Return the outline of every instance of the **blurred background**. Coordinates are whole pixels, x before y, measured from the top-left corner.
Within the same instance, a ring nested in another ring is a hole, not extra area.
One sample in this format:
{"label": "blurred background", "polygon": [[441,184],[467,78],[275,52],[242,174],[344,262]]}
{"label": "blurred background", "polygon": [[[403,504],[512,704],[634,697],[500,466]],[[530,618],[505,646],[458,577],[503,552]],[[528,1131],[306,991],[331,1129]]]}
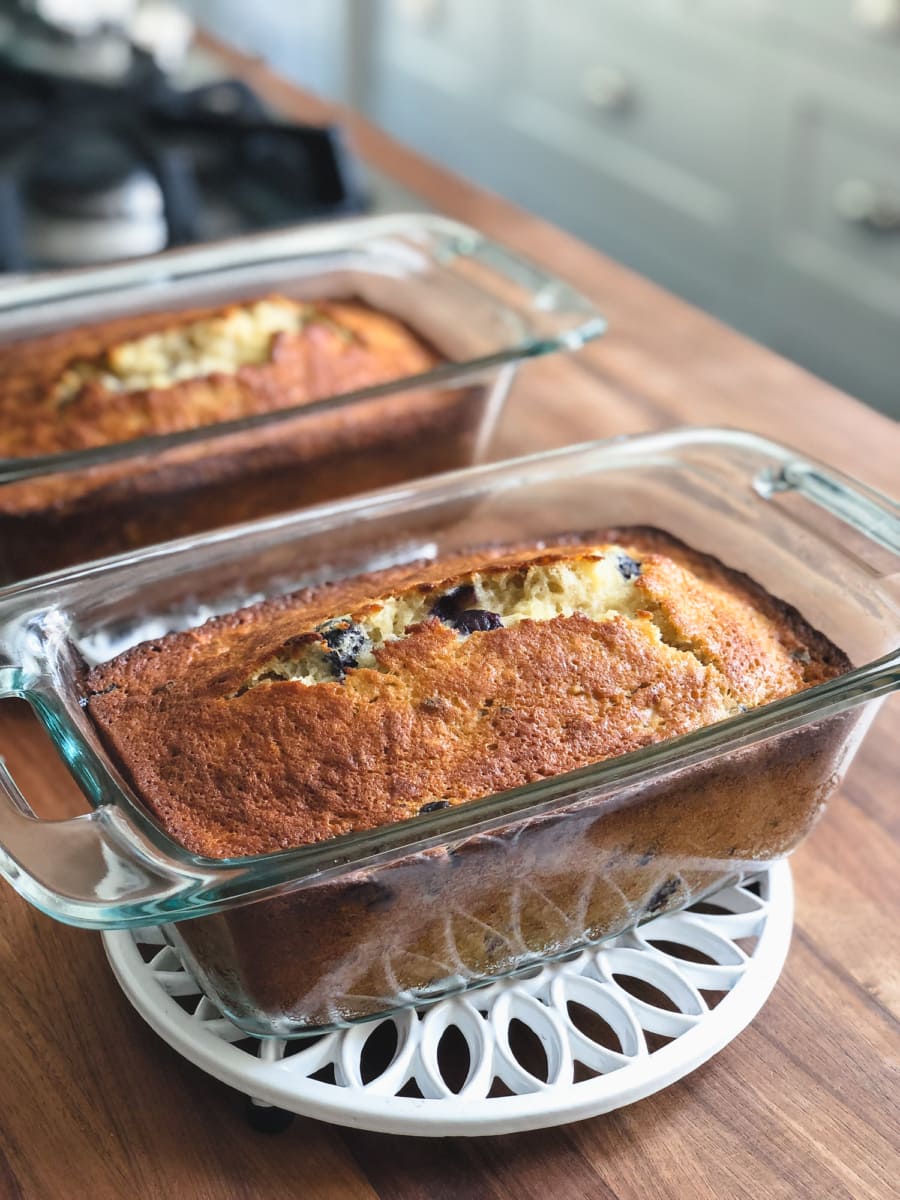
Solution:
{"label": "blurred background", "polygon": [[222,86],[225,68],[191,41],[196,26],[256,56],[302,86],[357,109],[416,149],[525,206],[886,412],[900,417],[900,0],[564,0],[187,0],[180,5],[150,0],[0,0],[0,266],[18,270],[155,249],[250,228],[377,208],[415,206],[415,197],[394,196],[387,181],[364,175],[334,131],[303,132],[280,127],[245,88]]}

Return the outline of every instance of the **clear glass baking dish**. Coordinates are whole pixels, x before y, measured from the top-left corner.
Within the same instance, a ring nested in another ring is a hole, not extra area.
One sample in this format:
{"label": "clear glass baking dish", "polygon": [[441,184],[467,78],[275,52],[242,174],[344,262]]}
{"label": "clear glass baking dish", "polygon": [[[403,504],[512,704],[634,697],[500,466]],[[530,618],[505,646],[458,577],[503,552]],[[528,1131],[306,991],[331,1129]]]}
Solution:
{"label": "clear glass baking dish", "polygon": [[[461,224],[432,215],[407,215],[346,221],[236,239],[102,268],[44,275],[0,288],[0,356],[24,342],[120,317],[201,308],[277,293],[302,300],[355,299],[399,319],[440,356],[436,368],[295,407],[167,434],[41,457],[0,459],[0,582],[9,582],[163,540],[471,464],[482,457],[518,363],[531,356],[580,347],[604,331],[604,321],[588,301],[559,280]],[[15,380],[16,358],[3,360],[4,375]]]}
{"label": "clear glass baking dish", "polygon": [[[243,1029],[259,1035],[292,1036],[373,1016],[470,986],[610,936],[668,909],[686,905],[796,848],[839,783],[881,697],[900,686],[900,509],[893,502],[782,446],[733,430],[678,430],[570,448],[457,472],[366,496],[158,547],[0,591],[0,695],[25,698],[48,731],[92,808],[73,820],[38,820],[4,766],[0,768],[0,867],[12,886],[39,909],[63,921],[95,929],[160,924],[210,996]],[[166,836],[110,761],[81,703],[81,668],[143,640],[300,585],[491,542],[527,541],[614,525],[656,525],[743,571],[801,612],[849,655],[855,668],[828,683],[665,743],[481,800],[316,845],[253,858],[215,860],[192,855]]]}

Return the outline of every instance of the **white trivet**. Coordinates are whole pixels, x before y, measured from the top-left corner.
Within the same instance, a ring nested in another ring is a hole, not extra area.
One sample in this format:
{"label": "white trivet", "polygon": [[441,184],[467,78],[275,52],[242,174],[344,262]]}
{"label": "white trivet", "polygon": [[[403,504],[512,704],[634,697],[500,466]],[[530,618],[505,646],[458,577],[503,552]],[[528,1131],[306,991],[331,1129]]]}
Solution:
{"label": "white trivet", "polygon": [[191,1062],[265,1106],[368,1130],[429,1136],[496,1134],[558,1125],[606,1112],[653,1094],[698,1067],[731,1041],[759,1011],[780,974],[792,935],[793,895],[789,866],[783,862],[740,886],[728,889],[692,909],[660,917],[619,938],[517,976],[384,1019],[289,1042],[248,1037],[219,1014],[155,929],[103,933],[106,951],[118,981],[136,1009],[163,1039]]}

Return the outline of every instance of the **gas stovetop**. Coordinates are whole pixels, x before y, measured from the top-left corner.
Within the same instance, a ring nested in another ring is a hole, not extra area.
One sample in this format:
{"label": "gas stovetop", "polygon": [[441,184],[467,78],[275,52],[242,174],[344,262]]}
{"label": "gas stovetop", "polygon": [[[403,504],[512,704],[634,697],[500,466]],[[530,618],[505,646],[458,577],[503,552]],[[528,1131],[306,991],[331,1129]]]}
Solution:
{"label": "gas stovetop", "polygon": [[149,58],[116,84],[101,84],[23,68],[0,61],[0,270],[17,272],[91,263],[157,252],[168,247],[362,211],[369,205],[358,167],[343,146],[339,129],[289,124],[272,115],[242,81],[224,79],[187,90],[174,87]]}

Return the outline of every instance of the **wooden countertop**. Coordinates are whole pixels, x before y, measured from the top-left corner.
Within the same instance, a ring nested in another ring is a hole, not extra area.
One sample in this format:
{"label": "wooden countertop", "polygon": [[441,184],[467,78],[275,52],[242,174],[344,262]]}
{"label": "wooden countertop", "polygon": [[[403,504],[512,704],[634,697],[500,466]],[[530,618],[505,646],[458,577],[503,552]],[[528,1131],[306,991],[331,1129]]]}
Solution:
{"label": "wooden countertop", "polygon": [[[701,1198],[887,1200],[900,1177],[897,1122],[900,979],[896,933],[900,907],[896,811],[900,702],[886,704],[825,819],[793,860],[797,900],[795,936],[787,966],[767,1006],[751,1027],[706,1066],[658,1095],[610,1115],[547,1132],[472,1140],[416,1140],[355,1132],[301,1119],[277,1138],[250,1131],[241,1098],[181,1060],[144,1025],[113,983],[97,935],[60,926],[36,913],[4,886],[0,911],[3,1020],[0,1024],[0,1198],[118,1200],[122,1197],[211,1200],[305,1196],[335,1200],[410,1200],[429,1197],[527,1200]],[[597,301],[611,320],[609,336],[576,356],[533,363],[516,384],[497,450],[506,453],[679,423],[736,425],[793,443],[881,489],[898,491],[899,426],[622,268],[563,232],[427,162],[354,115],[347,120],[362,156],[439,210],[477,227],[558,272]],[[30,796],[46,795],[45,816],[73,812],[71,786],[27,716],[8,701],[0,714],[0,747]],[[231,56],[245,78],[290,116],[315,119],[335,111],[278,79],[258,63]]]}

